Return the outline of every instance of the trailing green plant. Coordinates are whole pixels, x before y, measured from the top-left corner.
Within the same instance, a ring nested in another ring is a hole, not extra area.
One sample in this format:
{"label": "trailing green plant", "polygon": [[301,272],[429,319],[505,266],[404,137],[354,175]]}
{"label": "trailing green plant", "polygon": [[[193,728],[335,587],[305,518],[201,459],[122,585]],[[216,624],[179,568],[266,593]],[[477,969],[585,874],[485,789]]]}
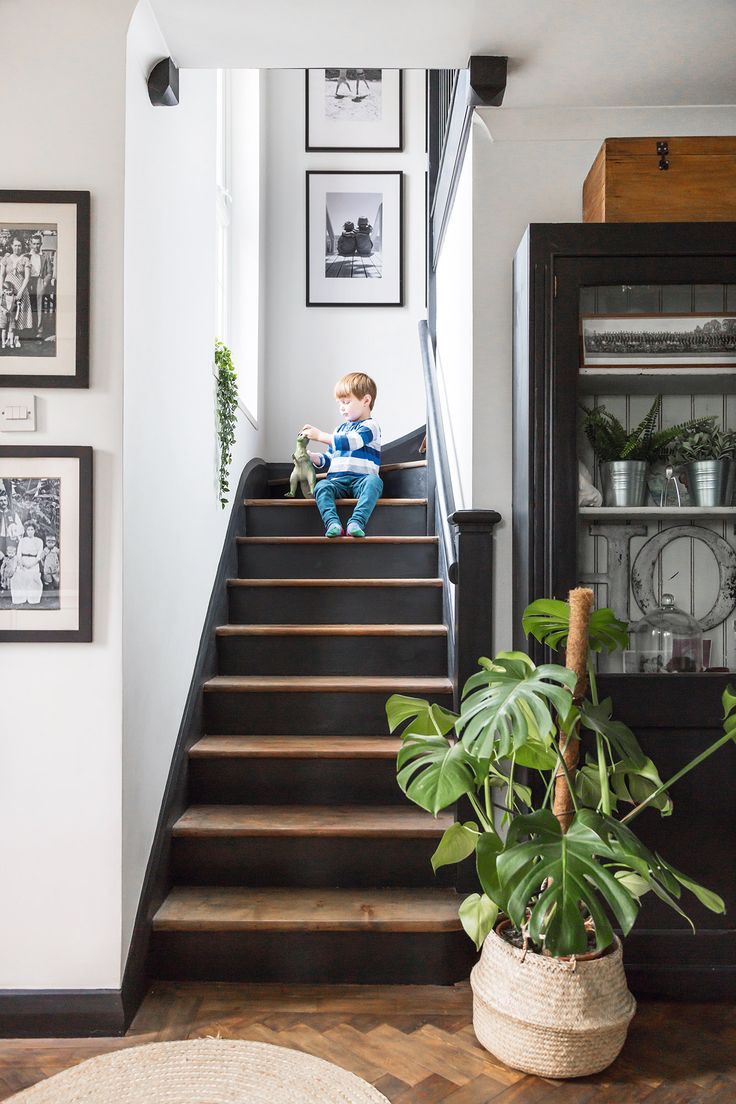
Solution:
{"label": "trailing green plant", "polygon": [[[523,618],[524,632],[554,649],[565,648],[571,669],[555,664],[537,665],[522,652],[500,652],[494,659],[480,658],[479,672],[466,681],[458,714],[419,698],[393,695],[386,707],[390,731],[403,730],[397,762],[397,782],[411,800],[434,815],[465,797],[474,811],[474,820],[453,823],[445,832],[432,858],[433,869],[474,857],[481,892],[466,897],[459,910],[463,926],[479,949],[502,911],[535,947],[556,957],[586,952],[591,925],[600,951],[614,941],[610,913],[625,935],[632,929],[644,893],[652,892],[690,922],[679,902],[684,889],[715,913],[726,911],[722,899],[642,844],[630,825],[649,805],[665,817],[672,812],[671,786],[720,747],[736,740],[736,692],[731,686],[723,693],[724,735],[664,782],[628,726],[614,719],[611,699],[599,700],[592,654],[627,647],[628,629],[609,609],[587,610],[587,637],[581,639],[567,602],[541,599],[528,606]],[[526,775],[538,776],[531,788]],[[578,769],[578,747],[584,756]],[[574,648],[581,659],[571,662]]]}
{"label": "trailing green plant", "polygon": [[651,464],[667,458],[676,440],[686,433],[707,425],[711,422],[711,418],[697,418],[660,431],[656,429],[661,414],[662,396],[658,395],[645,417],[632,430],[627,431],[619,419],[602,404],[591,409],[581,405],[584,415],[582,422],[583,429],[597,459],[602,463],[626,460],[646,461]]}
{"label": "trailing green plant", "polygon": [[708,419],[708,424],[697,430],[685,432],[678,436],[673,444],[672,457],[675,462],[682,464],[696,462],[732,458],[736,447],[736,434],[732,431],[725,431],[717,425],[717,420],[714,416]]}
{"label": "trailing green plant", "polygon": [[238,392],[237,385],[237,375],[233,365],[230,349],[219,338],[215,343],[216,389],[216,406],[217,428],[220,458],[219,469],[219,493],[221,508],[226,508],[230,491],[229,482],[229,467],[232,461],[232,447],[235,441],[235,432],[237,421]]}

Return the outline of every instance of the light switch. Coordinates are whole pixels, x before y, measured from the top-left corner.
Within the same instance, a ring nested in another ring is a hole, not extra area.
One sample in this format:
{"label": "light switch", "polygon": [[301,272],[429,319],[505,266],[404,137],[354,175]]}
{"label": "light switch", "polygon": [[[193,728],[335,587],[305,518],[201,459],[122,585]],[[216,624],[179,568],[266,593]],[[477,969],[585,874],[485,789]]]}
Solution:
{"label": "light switch", "polygon": [[0,395],[0,432],[25,431],[36,431],[36,397],[32,393],[6,392]]}

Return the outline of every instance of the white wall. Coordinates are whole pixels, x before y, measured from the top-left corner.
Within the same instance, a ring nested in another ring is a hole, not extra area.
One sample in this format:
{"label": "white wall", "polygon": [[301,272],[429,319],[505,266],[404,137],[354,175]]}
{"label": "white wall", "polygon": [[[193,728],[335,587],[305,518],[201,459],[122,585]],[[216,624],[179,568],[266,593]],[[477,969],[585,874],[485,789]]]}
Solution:
{"label": "white wall", "polygon": [[[304,153],[304,70],[277,70],[267,74],[268,181],[266,251],[266,435],[269,460],[287,460],[293,450],[296,433],[305,420],[329,432],[339,420],[333,394],[335,381],[347,371],[364,371],[376,379],[379,397],[375,409],[385,443],[424,424],[424,395],[417,329],[418,321],[426,315],[424,287],[424,196],[426,163],[424,129],[424,73],[416,69],[404,72],[404,153]],[[404,174],[404,272],[405,306],[400,308],[305,307],[305,170],[368,169],[402,170]]]}
{"label": "white wall", "polygon": [[460,509],[473,504],[473,254],[475,246],[473,235],[473,145],[469,142],[436,269],[436,361],[445,436],[456,507]]}
{"label": "white wall", "polygon": [[[2,435],[2,443],[43,445],[74,444],[94,446],[94,642],[89,644],[0,644],[0,662],[3,705],[0,721],[0,879],[4,899],[0,913],[0,988],[117,987],[120,978],[121,686],[121,534],[123,157],[125,32],[131,0],[110,0],[104,6],[89,0],[60,5],[54,0],[38,0],[31,8],[21,0],[7,0],[2,6],[2,39],[15,45],[3,58],[3,87],[16,90],[23,107],[7,112],[0,163],[0,189],[89,189],[92,195],[91,292],[91,380],[89,390],[47,389],[39,393],[39,429],[33,434]],[[28,78],[31,69],[44,75],[42,80]]]}
{"label": "white wall", "polygon": [[474,322],[473,345],[473,423],[474,427],[473,506],[498,509],[506,522],[496,530],[496,609],[495,642],[497,649],[510,646],[512,625],[511,596],[512,550],[511,546],[512,316],[511,278],[513,257],[529,222],[581,222],[583,181],[604,137],[735,133],[736,108],[687,108],[507,111],[502,109],[484,109],[479,113],[488,128],[473,126],[474,241],[478,244],[473,254]]}
{"label": "white wall", "polygon": [[[181,70],[178,108],[152,108],[145,83],[153,62],[169,52],[146,0],[135,11],[128,37],[126,156],[124,498],[125,524],[124,542],[123,953],[127,949],[142,882],[197,651],[229,513],[219,505],[214,407],[213,349],[216,334],[214,285],[216,264],[215,182],[216,126],[216,73],[211,70]],[[240,414],[230,483],[233,492],[244,464],[260,450],[260,438],[250,422]],[[233,347],[233,360],[238,367],[238,349]]]}

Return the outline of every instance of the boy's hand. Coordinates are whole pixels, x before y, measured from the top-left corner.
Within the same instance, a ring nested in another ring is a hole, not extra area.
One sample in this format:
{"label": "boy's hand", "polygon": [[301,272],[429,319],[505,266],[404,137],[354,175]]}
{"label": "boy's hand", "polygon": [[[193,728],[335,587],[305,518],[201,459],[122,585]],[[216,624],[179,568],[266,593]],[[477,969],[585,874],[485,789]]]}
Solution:
{"label": "boy's hand", "polygon": [[308,451],[308,455],[310,460],[316,469],[320,469],[322,462],[322,454]]}
{"label": "boy's hand", "polygon": [[306,436],[311,440],[317,441],[324,444],[330,444],[332,439],[331,435],[324,432],[309,424],[305,424],[300,431],[301,434]]}

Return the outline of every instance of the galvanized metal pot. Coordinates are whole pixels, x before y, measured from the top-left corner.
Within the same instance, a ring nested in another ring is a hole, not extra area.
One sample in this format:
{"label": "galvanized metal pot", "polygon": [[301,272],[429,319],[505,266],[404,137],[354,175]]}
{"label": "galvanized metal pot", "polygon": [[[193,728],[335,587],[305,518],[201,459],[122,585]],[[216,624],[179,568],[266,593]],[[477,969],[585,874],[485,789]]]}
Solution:
{"label": "galvanized metal pot", "polygon": [[688,485],[692,502],[695,506],[705,507],[731,506],[734,489],[734,478],[736,474],[736,462],[729,457],[716,460],[704,460],[688,463],[685,468]]}
{"label": "galvanized metal pot", "polygon": [[644,505],[647,488],[646,479],[647,461],[625,460],[601,463],[604,505],[612,507],[632,507]]}

